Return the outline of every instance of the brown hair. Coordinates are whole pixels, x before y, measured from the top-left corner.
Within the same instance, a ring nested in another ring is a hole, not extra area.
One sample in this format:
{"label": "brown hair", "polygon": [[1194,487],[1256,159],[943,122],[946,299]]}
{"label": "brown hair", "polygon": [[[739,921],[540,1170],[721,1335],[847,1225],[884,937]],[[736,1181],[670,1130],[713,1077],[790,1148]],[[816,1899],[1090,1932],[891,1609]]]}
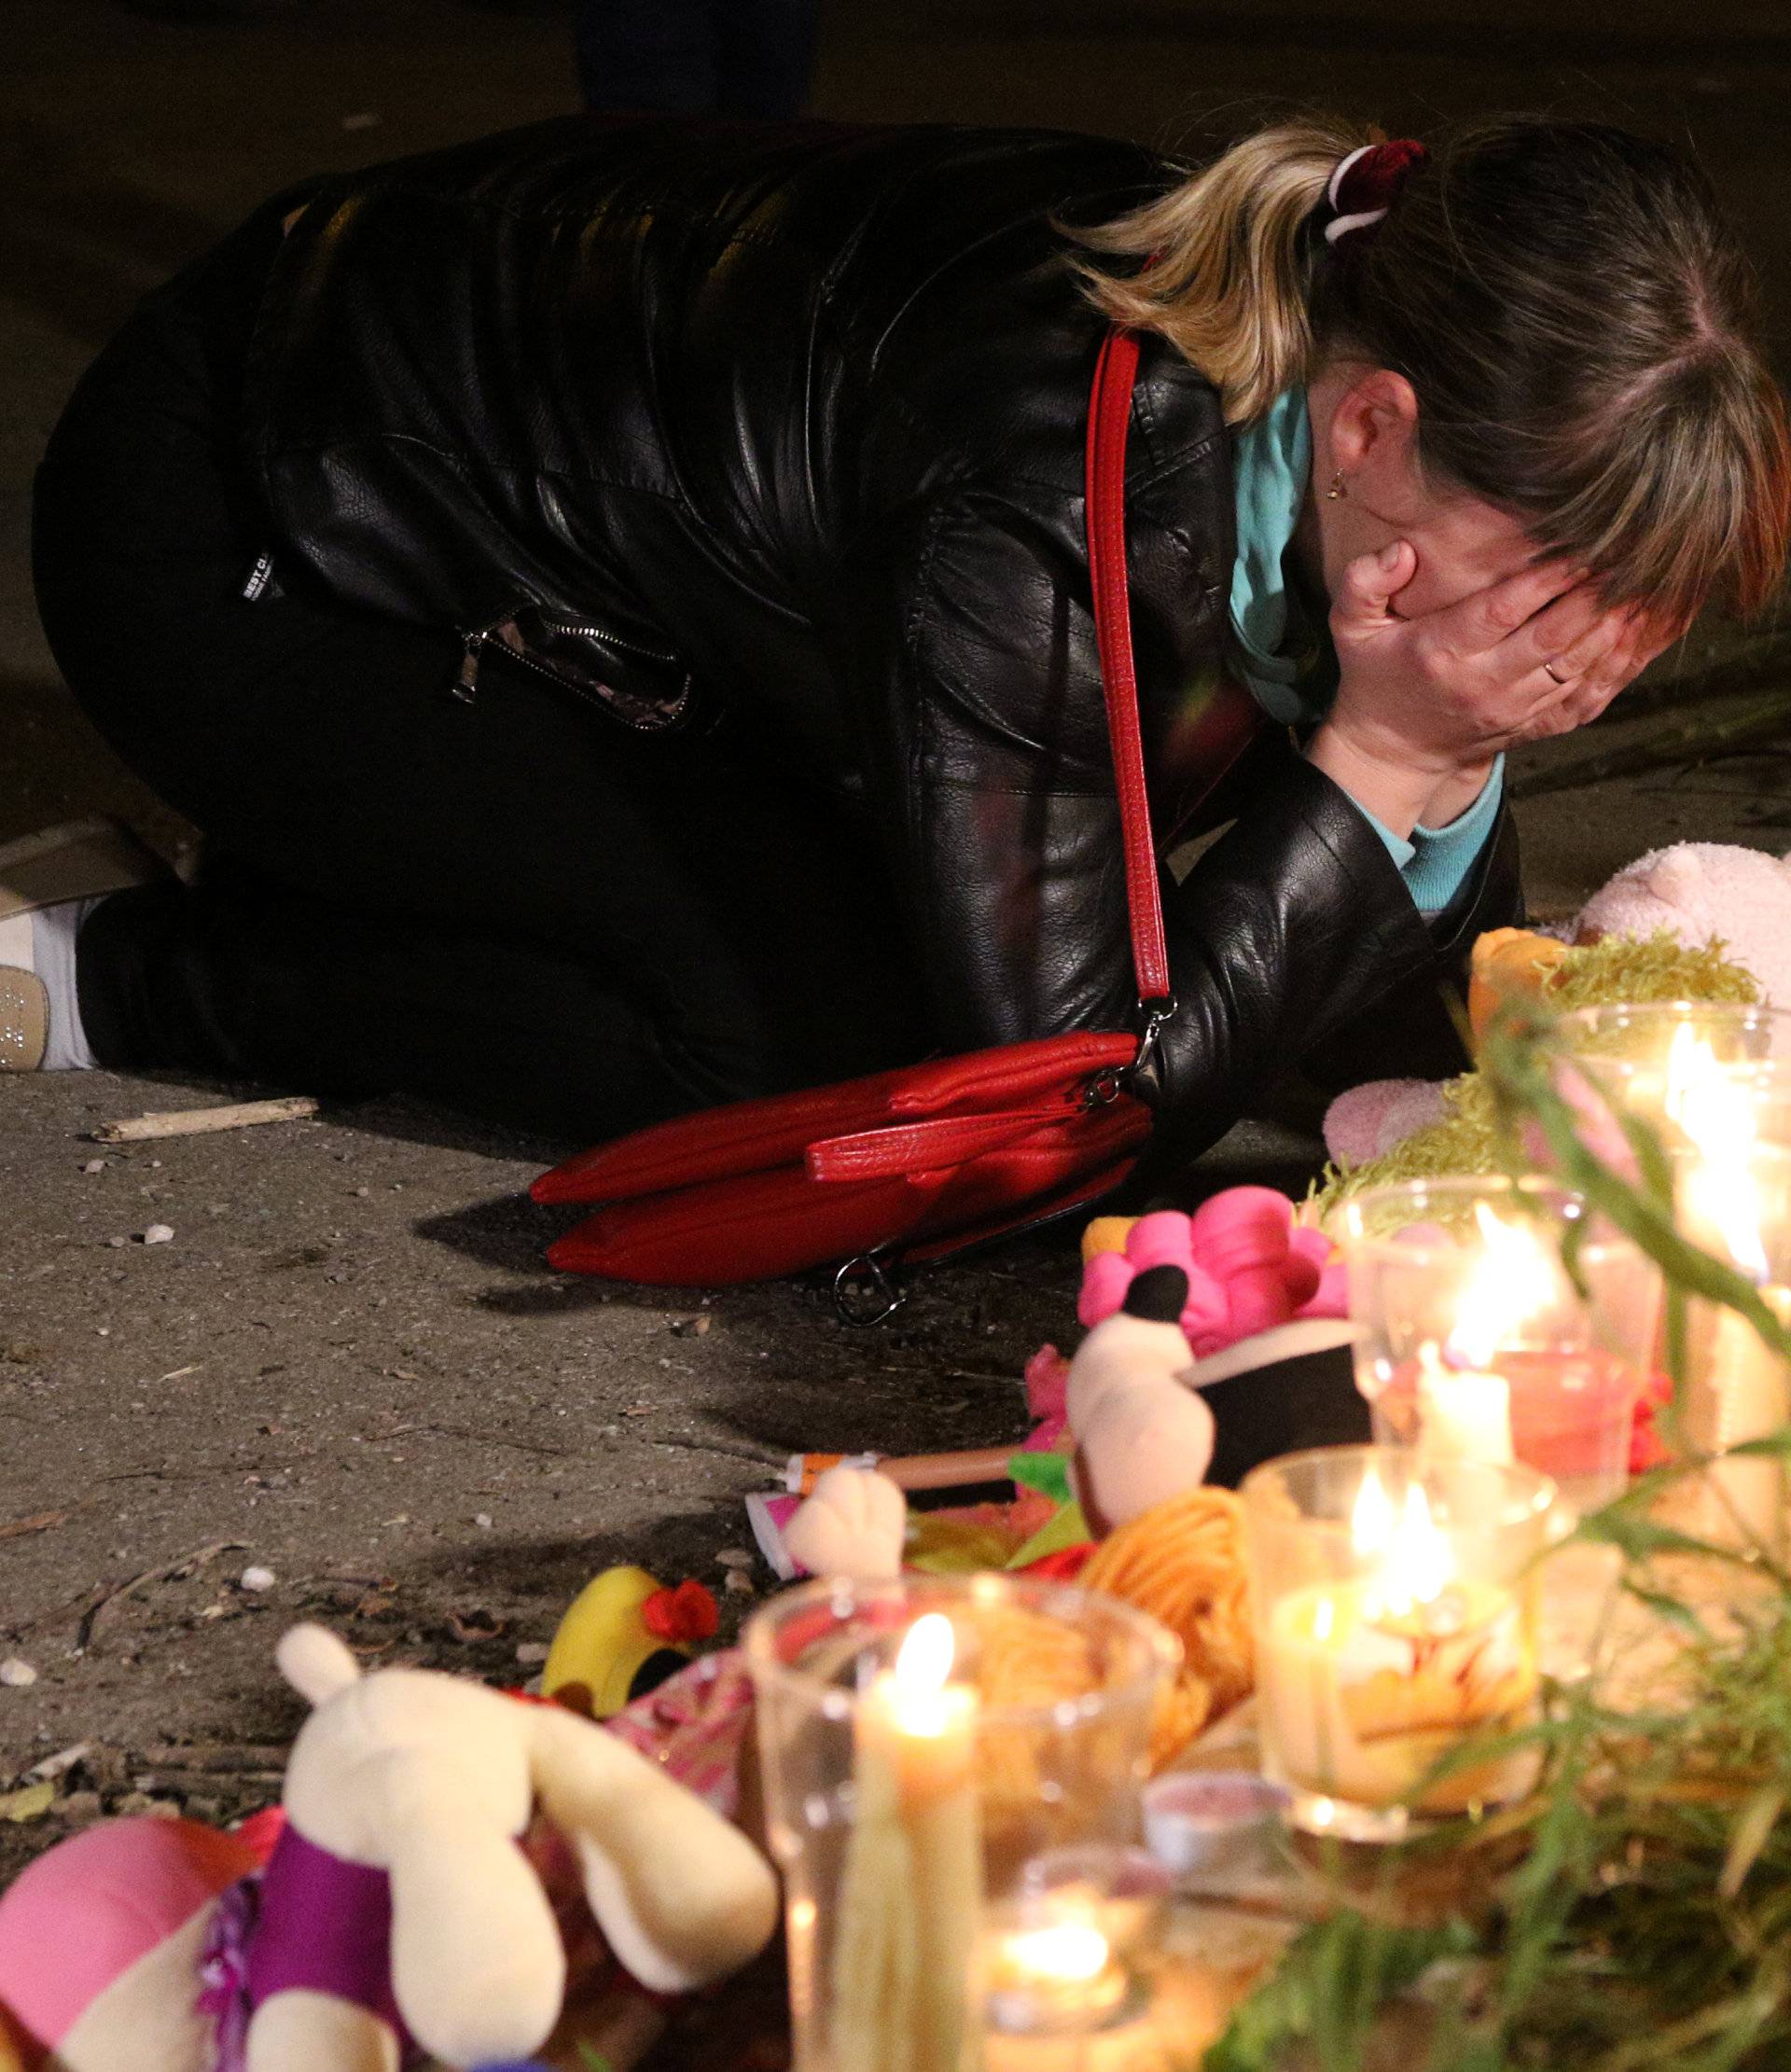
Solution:
{"label": "brown hair", "polygon": [[1336,356],[1356,357],[1403,374],[1419,398],[1419,452],[1432,473],[1516,515],[1541,549],[1582,561],[1614,601],[1640,601],[1665,621],[1684,626],[1715,591],[1749,612],[1767,603],[1784,569],[1791,526],[1791,445],[1784,402],[1757,345],[1754,279],[1701,173],[1670,149],[1606,126],[1510,118],[1461,130],[1414,172],[1381,226],[1326,244],[1326,187],[1342,156],[1381,135],[1368,127],[1319,118],[1262,131],[1135,212],[1080,236],[1087,248],[1147,271],[1078,261],[1096,303],[1116,320],[1163,333],[1219,387],[1229,422],[1246,422]]}

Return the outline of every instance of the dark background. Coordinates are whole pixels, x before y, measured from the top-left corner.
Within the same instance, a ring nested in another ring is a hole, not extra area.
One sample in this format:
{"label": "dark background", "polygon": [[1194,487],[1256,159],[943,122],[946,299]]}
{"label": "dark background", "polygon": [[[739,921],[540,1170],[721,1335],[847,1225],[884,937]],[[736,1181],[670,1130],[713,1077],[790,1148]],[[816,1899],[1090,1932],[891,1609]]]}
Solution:
{"label": "dark background", "polygon": [[[23,560],[26,488],[36,451],[78,369],[138,296],[284,182],[320,169],[370,161],[573,108],[570,7],[513,12],[464,0],[311,0],[253,23],[171,24],[134,18],[108,0],[7,0],[0,49],[0,838],[98,800],[132,804],[173,839],[72,722],[34,626]],[[1784,0],[826,0],[812,112],[830,118],[1043,123],[1123,133],[1196,156],[1269,115],[1300,104],[1328,104],[1419,134],[1450,118],[1517,107],[1596,116],[1679,139],[1704,160],[1760,265],[1776,357],[1791,367],[1791,173],[1782,146],[1791,93],[1791,7]],[[1526,821],[1543,905],[1568,909],[1634,848],[1586,831],[1583,814],[1535,802]],[[1697,643],[1671,665],[1695,669],[1710,658]]]}

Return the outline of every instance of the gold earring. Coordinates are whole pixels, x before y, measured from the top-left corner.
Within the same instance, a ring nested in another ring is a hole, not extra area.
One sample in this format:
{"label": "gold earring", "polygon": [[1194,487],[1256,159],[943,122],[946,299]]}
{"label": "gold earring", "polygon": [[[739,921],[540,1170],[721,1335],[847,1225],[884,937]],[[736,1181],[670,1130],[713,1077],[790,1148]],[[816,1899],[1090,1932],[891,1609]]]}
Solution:
{"label": "gold earring", "polygon": [[1330,486],[1326,493],[1327,500],[1347,499],[1349,494],[1342,470],[1339,468],[1334,473]]}

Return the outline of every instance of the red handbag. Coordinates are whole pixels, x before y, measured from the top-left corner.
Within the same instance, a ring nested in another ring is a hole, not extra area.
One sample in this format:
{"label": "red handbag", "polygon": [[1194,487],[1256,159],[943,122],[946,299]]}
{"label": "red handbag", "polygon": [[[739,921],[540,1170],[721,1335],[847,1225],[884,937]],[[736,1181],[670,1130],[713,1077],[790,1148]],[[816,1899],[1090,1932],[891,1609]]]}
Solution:
{"label": "red handbag", "polygon": [[[1074,1033],[920,1064],[811,1091],[746,1101],[653,1126],[572,1158],[534,1183],[536,1203],[603,1205],[548,1249],[554,1269],[666,1286],[704,1286],[777,1277],[841,1260],[835,1289],[851,1321],[869,1321],[895,1307],[894,1263],[934,1259],[1086,1207],[1119,1185],[1134,1166],[1151,1130],[1150,1113],[1128,1084],[1173,1011],[1141,737],[1130,614],[1124,515],[1126,441],[1139,354],[1135,334],[1116,328],[1104,342],[1091,390],[1086,464],[1087,535],[1094,617],[1119,807],[1140,1029]],[[1203,728],[1209,791],[1252,740],[1261,720],[1248,693],[1228,682],[1208,708]]]}

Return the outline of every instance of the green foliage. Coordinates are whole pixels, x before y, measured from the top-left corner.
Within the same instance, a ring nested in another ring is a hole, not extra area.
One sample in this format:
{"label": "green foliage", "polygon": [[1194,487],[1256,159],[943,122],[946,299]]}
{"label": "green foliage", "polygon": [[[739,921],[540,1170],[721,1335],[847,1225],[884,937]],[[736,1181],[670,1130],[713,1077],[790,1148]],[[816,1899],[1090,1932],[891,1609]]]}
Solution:
{"label": "green foliage", "polygon": [[1469,1073],[1445,1083],[1441,1091],[1445,1112],[1442,1119],[1413,1133],[1388,1153],[1349,1168],[1328,1167],[1315,1196],[1321,1217],[1327,1218],[1338,1206],[1358,1191],[1401,1180],[1497,1172],[1502,1165],[1492,1092],[1478,1073]]}
{"label": "green foliage", "polygon": [[[1476,1839],[1468,1825],[1384,1851],[1381,1903],[1347,1902],[1299,1939],[1204,2058],[1204,2072],[1284,2072],[1294,2064],[1326,2072],[1786,2072],[1791,2055],[1791,1577],[1762,1550],[1720,1547],[1661,1520],[1659,1498],[1703,1464],[1690,1459],[1640,1479],[1615,1502],[1582,1521],[1576,1537],[1617,1550],[1628,1596],[1656,1615],[1678,1643],[1670,1689],[1624,1699],[1609,1677],[1551,1688],[1535,1735],[1545,1760],[1535,1797],[1499,1816],[1523,1844],[1520,1861],[1478,1894],[1475,1911],[1423,1928],[1389,1926],[1384,1898],[1423,1857]],[[1540,1131],[1554,1172],[1661,1264],[1682,1328],[1669,1341],[1669,1363],[1678,1379],[1688,1299],[1736,1309],[1782,1357],[1791,1358],[1791,1334],[1731,1267],[1688,1244],[1674,1228],[1668,1162],[1647,1131],[1624,1124],[1638,1177],[1628,1178],[1584,1141],[1582,1121],[1556,1090],[1548,1026],[1514,1016],[1490,1033],[1481,1060],[1495,1133],[1513,1145],[1526,1123]],[[1370,2039],[1395,2002],[1428,2009],[1420,2044],[1402,2034],[1395,2056],[1375,2056]],[[1737,1588],[1687,1594],[1692,1571],[1735,1577]],[[1791,1461],[1791,1431],[1741,1448]],[[1459,1759],[1474,1761],[1489,1745],[1469,1744]]]}
{"label": "green foliage", "polygon": [[1351,2072],[1361,2064],[1375,2020],[1383,2002],[1411,1987],[1434,1964],[1472,1952],[1474,1935],[1459,1923],[1420,1927],[1399,1926],[1346,1908],[1302,1932],[1265,1985],[1242,2006],[1223,2037],[1207,2051],[1201,2072],[1273,2072],[1297,2045],[1310,2045],[1321,2072]]}
{"label": "green foliage", "polygon": [[1702,947],[1689,948],[1663,929],[1644,939],[1621,935],[1570,949],[1560,966],[1542,981],[1545,1004],[1556,1012],[1617,1002],[1631,1005],[1686,999],[1756,1005],[1760,997],[1759,986],[1744,967],[1729,960],[1720,938]]}

